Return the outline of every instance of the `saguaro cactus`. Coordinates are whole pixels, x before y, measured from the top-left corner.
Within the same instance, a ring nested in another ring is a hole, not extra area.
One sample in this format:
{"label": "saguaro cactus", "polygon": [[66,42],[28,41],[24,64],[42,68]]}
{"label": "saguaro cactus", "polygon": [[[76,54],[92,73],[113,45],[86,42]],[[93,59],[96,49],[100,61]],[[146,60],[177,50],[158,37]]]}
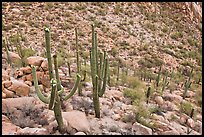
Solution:
{"label": "saguaro cactus", "polygon": [[[53,58],[54,58],[55,74],[56,79],[55,81],[54,76],[51,61],[51,56],[50,52],[48,52],[47,53],[48,63],[49,71],[49,75],[51,79],[51,95],[50,95],[47,97],[44,96],[40,90],[38,84],[38,82],[36,74],[36,70],[34,66],[30,66],[32,67],[32,72],[34,83],[34,84],[38,98],[43,102],[47,104],[49,104],[49,109],[54,110],[55,117],[58,124],[59,129],[60,133],[64,131],[64,127],[63,122],[61,111],[61,101],[68,100],[75,92],[77,88],[80,81],[81,77],[78,73],[77,75],[77,79],[74,86],[68,95],[64,97],[65,96],[61,96],[64,91],[64,89],[60,82],[59,77],[57,59],[57,55],[54,55]],[[49,29],[47,28],[45,29],[46,39],[46,49],[49,51],[50,51],[50,46]]]}
{"label": "saguaro cactus", "polygon": [[167,81],[168,75],[168,74],[167,72],[164,78],[162,89],[162,94],[166,86],[168,86],[169,82]]}
{"label": "saguaro cactus", "polygon": [[187,98],[186,97],[187,92],[191,85],[192,84],[191,79],[193,71],[193,69],[192,67],[190,74],[188,78],[188,80],[186,80],[184,86],[184,90],[183,99]]}
{"label": "saguaro cactus", "polygon": [[[101,51],[99,57],[100,60],[98,60],[97,40],[97,34],[94,30],[94,25],[92,25],[92,46],[90,54],[90,59],[91,73],[93,88],[93,100],[95,112],[95,116],[98,118],[100,118],[100,110],[99,97],[100,97],[104,94],[106,86],[107,77],[108,77],[107,73],[108,69],[108,59],[106,55],[106,51],[105,50],[103,55]],[[102,84],[103,81],[103,86]],[[99,65],[98,63],[99,61]]]}
{"label": "saguaro cactus", "polygon": [[158,74],[156,81],[156,87],[160,86],[159,85],[160,78],[162,67],[163,66],[160,66]]}

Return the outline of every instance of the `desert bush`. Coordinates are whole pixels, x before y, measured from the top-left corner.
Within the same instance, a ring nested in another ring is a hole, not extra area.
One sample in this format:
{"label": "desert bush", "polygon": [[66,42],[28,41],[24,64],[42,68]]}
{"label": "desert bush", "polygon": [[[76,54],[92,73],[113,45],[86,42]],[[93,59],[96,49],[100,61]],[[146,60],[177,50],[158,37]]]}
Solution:
{"label": "desert bush", "polygon": [[141,89],[137,89],[125,88],[123,92],[124,96],[129,98],[134,102],[135,100],[135,103],[138,99],[140,101],[145,99],[145,94]]}
{"label": "desert bush", "polygon": [[178,31],[170,35],[171,38],[176,40],[180,40],[178,39],[183,37],[183,33],[182,32],[178,32]]}
{"label": "desert bush", "polygon": [[193,107],[191,103],[192,102],[184,101],[186,102],[182,102],[180,105],[180,111],[183,113],[188,114],[186,115],[190,116],[191,111]]}

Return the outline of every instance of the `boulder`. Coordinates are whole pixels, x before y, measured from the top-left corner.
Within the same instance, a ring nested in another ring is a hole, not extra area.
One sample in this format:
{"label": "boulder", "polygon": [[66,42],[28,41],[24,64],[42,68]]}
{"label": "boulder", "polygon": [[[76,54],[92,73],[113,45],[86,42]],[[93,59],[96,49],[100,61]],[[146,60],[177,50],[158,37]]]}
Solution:
{"label": "boulder", "polygon": [[29,88],[30,89],[28,85],[21,81],[16,80],[12,80],[12,84],[8,89],[12,91],[17,92],[15,93],[19,96],[28,96],[29,92]]}
{"label": "boulder", "polygon": [[70,125],[72,128],[82,132],[89,133],[90,131],[90,126],[85,114],[86,113],[80,112],[82,111],[72,110],[74,111],[66,112],[62,112],[62,114],[63,118],[67,121],[68,125]]}
{"label": "boulder", "polygon": [[140,123],[135,122],[132,127],[132,132],[136,135],[152,135],[152,130],[149,128],[145,126],[140,124]]}
{"label": "boulder", "polygon": [[26,82],[27,81],[33,81],[33,77],[32,74],[27,74],[29,75],[25,75]]}
{"label": "boulder", "polygon": [[20,108],[26,105],[28,106],[31,105],[31,106],[36,104],[36,98],[32,97],[23,97],[19,98],[12,98],[2,99],[2,113],[7,113],[7,109],[10,108],[8,109]]}
{"label": "boulder", "polygon": [[27,61],[27,64],[37,66],[41,66],[41,64],[43,61],[44,59],[45,61],[45,58],[38,56],[30,56],[32,57],[28,57],[26,61]]}

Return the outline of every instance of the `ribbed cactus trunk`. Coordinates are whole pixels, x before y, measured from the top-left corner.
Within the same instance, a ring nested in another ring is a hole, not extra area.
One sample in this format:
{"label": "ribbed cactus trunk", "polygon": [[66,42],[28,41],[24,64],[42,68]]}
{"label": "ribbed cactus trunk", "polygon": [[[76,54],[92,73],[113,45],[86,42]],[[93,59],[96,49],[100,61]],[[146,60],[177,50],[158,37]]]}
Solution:
{"label": "ribbed cactus trunk", "polygon": [[[104,56],[101,51],[99,56],[98,55],[97,44],[97,34],[94,30],[94,25],[92,25],[92,46],[90,54],[90,59],[91,73],[93,88],[93,101],[94,105],[95,115],[97,118],[100,118],[100,108],[99,97],[100,97],[104,94],[106,86],[106,83],[108,75],[108,59],[106,55],[106,51],[104,51]],[[99,58],[99,60],[98,61],[98,56]],[[99,62],[99,65],[98,63]]]}
{"label": "ribbed cactus trunk", "polygon": [[56,96],[54,97],[56,98],[54,104],[54,112],[56,120],[58,124],[59,130],[61,132],[63,132],[64,128],[63,120],[62,118],[61,105],[61,101],[60,99],[57,91],[59,91],[61,90],[61,84],[59,78],[58,68],[57,59],[57,55],[55,55],[53,56],[55,69],[55,74],[57,82],[57,90],[55,93]]}
{"label": "ribbed cactus trunk", "polygon": [[[79,52],[78,39],[78,35],[77,28],[75,28],[76,44],[76,49],[77,63],[77,73],[82,74],[80,73],[81,69],[79,56]],[[78,95],[81,96],[82,96],[82,85],[80,81],[78,88]]]}
{"label": "ribbed cactus trunk", "polygon": [[97,118],[100,118],[100,107],[98,94],[97,85],[98,82],[96,81],[98,81],[97,70],[96,71],[97,68],[96,55],[97,57],[96,52],[95,37],[94,25],[92,25],[92,43],[91,54],[90,61],[91,65],[90,63],[91,67],[91,73],[93,88],[93,101],[94,105],[95,115]]}

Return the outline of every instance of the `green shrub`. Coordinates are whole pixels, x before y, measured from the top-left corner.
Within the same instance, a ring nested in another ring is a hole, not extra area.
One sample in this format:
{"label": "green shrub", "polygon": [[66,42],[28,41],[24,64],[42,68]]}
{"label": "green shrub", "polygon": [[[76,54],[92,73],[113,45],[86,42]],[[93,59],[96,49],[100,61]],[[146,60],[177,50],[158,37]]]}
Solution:
{"label": "green shrub", "polygon": [[169,36],[173,39],[178,40],[180,40],[178,39],[183,37],[183,33],[181,32],[176,32],[172,34]]}
{"label": "green shrub", "polygon": [[192,39],[193,38],[188,38],[187,40],[190,46],[196,46],[197,48],[198,44],[197,41]]}
{"label": "green shrub", "polygon": [[182,102],[180,106],[180,111],[184,113],[189,116],[190,116],[191,111],[193,107],[191,103],[192,102],[185,101],[187,102]]}
{"label": "green shrub", "polygon": [[130,98],[131,98],[132,101],[139,100],[144,100],[145,96],[145,94],[141,89],[137,89],[125,88],[123,92],[124,96]]}
{"label": "green shrub", "polygon": [[30,49],[32,48],[24,48],[26,49],[22,49],[22,52],[23,56],[27,58],[28,57],[33,56],[36,52],[37,51]]}

